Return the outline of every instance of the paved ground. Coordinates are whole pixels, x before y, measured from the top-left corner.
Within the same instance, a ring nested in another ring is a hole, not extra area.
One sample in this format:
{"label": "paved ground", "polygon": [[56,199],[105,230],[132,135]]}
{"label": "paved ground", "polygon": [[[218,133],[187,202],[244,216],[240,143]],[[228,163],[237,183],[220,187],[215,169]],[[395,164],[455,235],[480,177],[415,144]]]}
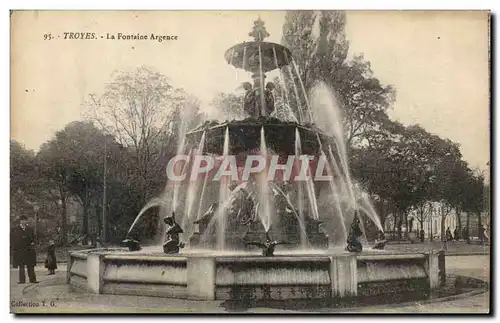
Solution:
{"label": "paved ground", "polygon": [[[489,244],[480,244],[479,241],[474,241],[469,244],[463,241],[452,241],[446,243],[446,250],[447,254],[489,254]],[[432,241],[434,242],[416,243],[412,244],[404,243],[390,243],[386,246],[386,250],[394,251],[409,252],[415,252],[433,250],[441,250],[442,246],[442,242],[438,241]]]}
{"label": "paved ground", "polygon": [[[18,313],[40,313],[44,312],[61,313],[190,313],[219,313],[230,312],[224,302],[218,301],[203,302],[149,297],[98,295],[70,292],[68,287],[65,283],[66,276],[64,264],[60,264],[57,274],[53,276],[47,276],[45,270],[40,266],[36,268],[39,284],[33,284],[17,285],[17,270],[11,268],[11,312]],[[356,312],[360,313],[373,312],[414,313],[487,313],[489,306],[489,292],[469,296],[437,301],[391,305],[363,307],[361,308],[341,309],[323,308],[314,312],[330,312],[335,313]],[[446,257],[447,273],[469,276],[489,281],[490,260],[488,255],[475,255],[471,256],[450,256]],[[245,313],[297,313],[297,311],[265,308],[252,308],[245,310]]]}

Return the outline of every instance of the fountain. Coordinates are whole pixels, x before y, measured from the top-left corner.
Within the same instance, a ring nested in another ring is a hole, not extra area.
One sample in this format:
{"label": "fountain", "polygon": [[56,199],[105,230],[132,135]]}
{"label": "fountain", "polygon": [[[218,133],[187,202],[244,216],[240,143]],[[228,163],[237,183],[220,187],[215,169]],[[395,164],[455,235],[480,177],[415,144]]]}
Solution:
{"label": "fountain", "polygon": [[[167,230],[163,253],[160,246],[139,246],[138,237],[126,239],[126,248],[71,252],[68,266],[68,284],[95,293],[126,294],[209,300],[274,299],[328,299],[399,292],[428,291],[438,287],[438,254],[431,253],[398,254],[382,251],[384,243],[378,243],[374,249],[362,245],[360,237],[365,234],[358,217],[368,216],[382,232],[379,219],[366,194],[361,193],[351,178],[338,108],[334,102],[317,102],[323,90],[320,85],[313,93],[311,102],[298,73],[298,68],[289,49],[281,45],[264,41],[268,34],[260,18],[249,35],[255,39],[235,45],[226,52],[225,59],[232,66],[250,72],[254,83],[244,82],[246,92],[240,108],[249,116],[242,120],[208,121],[184,134],[178,152],[190,151],[182,168],[171,167],[187,174],[183,181],[176,183],[159,197],[149,202],[136,218],[129,234],[148,208],[154,206],[170,207],[173,217],[166,218]],[[275,86],[272,82],[265,83],[266,73],[277,70],[283,83],[287,72],[296,98],[302,93],[305,105],[298,100],[299,110],[295,113],[289,105],[290,96],[285,85],[281,99],[274,94]],[[331,110],[330,127],[322,128],[315,125],[325,121],[321,115],[312,111],[319,107]],[[162,199],[166,196],[174,198],[168,203]],[[180,226],[173,216],[179,217]]]}

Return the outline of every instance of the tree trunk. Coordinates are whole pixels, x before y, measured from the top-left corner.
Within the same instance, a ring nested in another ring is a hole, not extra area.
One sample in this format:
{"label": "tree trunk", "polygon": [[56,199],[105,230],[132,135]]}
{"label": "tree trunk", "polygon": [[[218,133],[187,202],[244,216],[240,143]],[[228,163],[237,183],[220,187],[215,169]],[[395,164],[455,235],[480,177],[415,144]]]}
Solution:
{"label": "tree trunk", "polygon": [[410,233],[409,229],[408,216],[408,212],[405,211],[403,214],[405,227],[406,227],[406,236],[409,237],[409,231]]}
{"label": "tree trunk", "polygon": [[441,224],[440,222],[441,230],[441,241],[445,241],[447,240],[446,233],[446,217],[448,217],[444,214],[442,214],[441,217]]}
{"label": "tree trunk", "polygon": [[383,230],[385,230],[385,224],[387,217],[385,214],[384,205],[384,201],[382,200],[380,204],[380,210],[379,215],[381,223]]}
{"label": "tree trunk", "polygon": [[478,229],[478,233],[481,244],[484,242],[484,234],[483,229],[481,216],[481,212],[478,211],[477,213],[478,221],[478,225],[477,223]]}
{"label": "tree trunk", "polygon": [[398,240],[401,240],[402,236],[401,234],[402,228],[403,213],[401,212],[400,211],[398,215],[397,226],[397,232]]}
{"label": "tree trunk", "polygon": [[441,237],[442,245],[444,250],[447,250],[447,240],[445,224],[447,214],[443,213],[441,215]]}
{"label": "tree trunk", "polygon": [[429,232],[429,241],[433,241],[433,230],[436,228],[433,228],[433,213],[430,213],[429,218],[429,225],[430,223]]}
{"label": "tree trunk", "polygon": [[65,248],[68,244],[68,236],[67,213],[67,209],[66,196],[60,196],[62,197],[61,202],[62,200],[61,207],[61,213],[62,229],[61,227],[62,233],[62,244]]}
{"label": "tree trunk", "polygon": [[102,206],[97,205],[95,206],[96,224],[97,230],[96,235],[99,237],[103,236],[102,235]]}
{"label": "tree trunk", "polygon": [[469,244],[470,242],[470,212],[467,212],[466,229],[466,234],[465,238],[467,243]]}
{"label": "tree trunk", "polygon": [[393,233],[393,236],[394,238],[397,230],[397,218],[395,214],[392,215],[394,221],[393,222],[393,231],[392,229]]}
{"label": "tree trunk", "polygon": [[82,240],[83,245],[87,245],[88,243],[88,220],[89,215],[88,214],[88,207],[84,205],[83,212],[82,228],[83,242]]}
{"label": "tree trunk", "polygon": [[461,234],[462,224],[461,222],[460,209],[461,208],[457,207],[455,209],[457,221],[457,231],[460,235]]}
{"label": "tree trunk", "polygon": [[82,225],[83,245],[88,245],[89,223],[89,209],[88,196],[88,192],[85,193],[85,198],[83,202],[83,216]]}

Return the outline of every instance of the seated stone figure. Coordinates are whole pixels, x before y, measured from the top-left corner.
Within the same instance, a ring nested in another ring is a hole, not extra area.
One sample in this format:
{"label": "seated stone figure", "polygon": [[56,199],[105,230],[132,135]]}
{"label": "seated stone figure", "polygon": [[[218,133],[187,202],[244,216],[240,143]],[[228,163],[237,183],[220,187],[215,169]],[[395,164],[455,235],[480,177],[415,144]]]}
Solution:
{"label": "seated stone figure", "polygon": [[360,239],[361,235],[362,237],[362,232],[360,228],[360,223],[359,218],[355,217],[350,229],[349,235],[347,239],[347,245],[346,250],[350,252],[361,252],[363,248]]}
{"label": "seated stone figure", "polygon": [[245,92],[243,107],[244,111],[250,116],[253,117],[257,117],[259,116],[259,112],[257,109],[255,102],[255,93],[252,86],[250,82],[244,82],[243,85]]}
{"label": "seated stone figure", "polygon": [[383,231],[379,231],[377,238],[375,241],[375,243],[372,248],[373,249],[379,250],[383,250],[385,247],[388,241],[385,238],[385,233],[384,235]]}
{"label": "seated stone figure", "polygon": [[266,116],[270,116],[271,114],[275,109],[275,105],[273,92],[275,88],[275,87],[274,83],[270,82],[269,81],[266,85],[265,93],[266,109]]}
{"label": "seated stone figure", "polygon": [[[246,82],[242,85],[246,92],[245,92],[243,108],[246,113],[252,117],[256,118],[259,117],[264,116],[268,117],[275,109],[275,105],[273,92],[275,88],[274,83],[268,82],[265,87],[264,92],[258,82],[252,87],[252,83]],[[266,108],[262,109],[263,100]]]}
{"label": "seated stone figure", "polygon": [[182,228],[175,221],[175,213],[173,212],[171,217],[164,217],[164,221],[167,226],[166,233],[166,240],[163,246],[164,253],[169,254],[174,254],[179,253],[180,248],[184,248],[184,244],[180,241],[179,234],[183,232]]}

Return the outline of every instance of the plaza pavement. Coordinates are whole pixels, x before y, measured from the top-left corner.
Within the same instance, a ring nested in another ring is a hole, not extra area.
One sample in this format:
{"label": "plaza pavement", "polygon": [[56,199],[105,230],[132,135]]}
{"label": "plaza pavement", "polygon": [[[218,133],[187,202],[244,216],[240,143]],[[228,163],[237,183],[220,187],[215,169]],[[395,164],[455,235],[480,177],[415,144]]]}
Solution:
{"label": "plaza pavement", "polygon": [[[11,269],[11,312],[16,313],[229,313],[233,311],[221,301],[197,301],[117,295],[95,295],[78,292],[70,292],[66,280],[66,264],[60,264],[56,275],[48,276],[42,265],[36,268],[37,277],[40,283],[21,285],[17,284],[17,269]],[[310,313],[408,313],[487,313],[489,309],[489,292],[477,292],[473,295],[452,297],[442,300],[437,300],[378,306],[372,306],[356,308],[323,308],[306,311]],[[489,255],[471,255],[467,256],[446,256],[446,274],[454,274],[478,278],[489,282],[490,260]],[[245,313],[304,313],[305,310],[300,311],[271,308],[251,308],[238,311]]]}

